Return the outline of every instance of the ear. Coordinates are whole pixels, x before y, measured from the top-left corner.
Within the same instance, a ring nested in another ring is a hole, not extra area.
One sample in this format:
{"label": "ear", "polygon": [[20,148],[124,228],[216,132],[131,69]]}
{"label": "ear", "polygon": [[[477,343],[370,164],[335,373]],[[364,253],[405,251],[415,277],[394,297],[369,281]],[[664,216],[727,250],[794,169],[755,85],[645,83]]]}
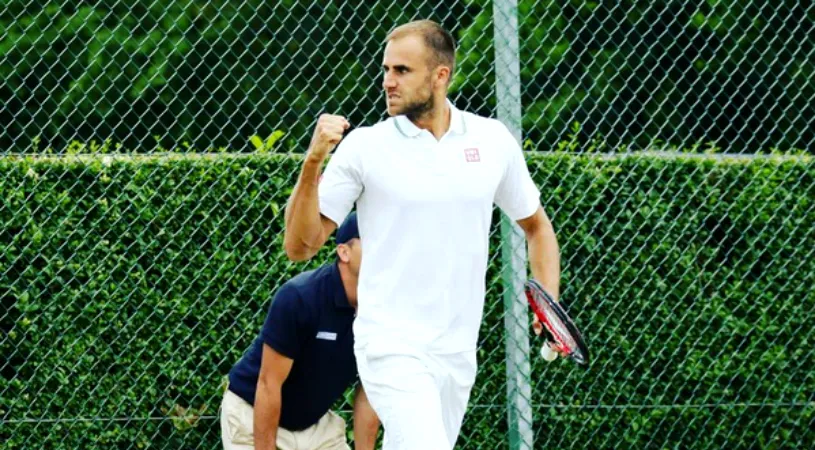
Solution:
{"label": "ear", "polygon": [[346,263],[350,262],[350,249],[348,245],[344,244],[339,244],[336,249],[337,256],[341,262]]}
{"label": "ear", "polygon": [[436,79],[439,84],[446,87],[451,81],[451,71],[449,67],[443,65],[439,65],[436,70]]}

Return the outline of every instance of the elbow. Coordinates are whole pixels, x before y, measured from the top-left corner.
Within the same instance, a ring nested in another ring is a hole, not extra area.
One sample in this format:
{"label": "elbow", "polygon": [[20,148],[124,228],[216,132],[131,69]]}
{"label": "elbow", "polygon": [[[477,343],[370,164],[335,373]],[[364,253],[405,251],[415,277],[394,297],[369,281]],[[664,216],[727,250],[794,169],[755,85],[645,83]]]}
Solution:
{"label": "elbow", "polygon": [[285,253],[288,259],[293,262],[300,262],[309,260],[315,254],[304,243],[295,241],[295,240],[286,238],[284,241],[284,247]]}
{"label": "elbow", "polygon": [[304,251],[296,246],[292,245],[285,245],[285,252],[288,259],[293,262],[301,262],[306,261],[310,259],[308,253]]}
{"label": "elbow", "polygon": [[282,383],[278,382],[271,373],[265,373],[264,374],[262,370],[259,374],[257,383],[256,388],[258,393],[262,393],[268,395],[274,395],[275,393],[279,393],[282,385]]}
{"label": "elbow", "polygon": [[300,249],[293,245],[285,244],[285,252],[286,256],[290,261],[295,262],[299,262],[307,260],[305,253],[300,250]]}
{"label": "elbow", "polygon": [[373,439],[375,439],[381,425],[377,415],[372,412],[367,412],[361,413],[357,411],[354,415],[354,429],[356,433],[362,436],[368,436]]}
{"label": "elbow", "polygon": [[259,375],[256,387],[257,392],[258,391],[267,392],[269,389],[271,385],[269,381],[265,375],[264,377],[262,373]]}
{"label": "elbow", "polygon": [[371,435],[376,436],[377,433],[381,424],[378,418],[379,417],[374,414],[372,414],[372,416],[369,421],[367,425],[367,429]]}

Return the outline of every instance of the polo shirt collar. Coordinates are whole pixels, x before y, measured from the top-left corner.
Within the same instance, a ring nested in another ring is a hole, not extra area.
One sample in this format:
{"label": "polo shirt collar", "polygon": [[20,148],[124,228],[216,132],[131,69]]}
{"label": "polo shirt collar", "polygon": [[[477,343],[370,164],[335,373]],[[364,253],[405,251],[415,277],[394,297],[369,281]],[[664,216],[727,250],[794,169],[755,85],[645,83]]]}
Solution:
{"label": "polo shirt collar", "polygon": [[[450,100],[446,98],[446,102],[450,108],[451,114],[449,132],[456,134],[465,134],[466,128],[463,115],[460,110],[456,108]],[[404,115],[399,115],[394,118],[396,127],[400,133],[410,138],[415,138],[421,133],[422,129],[418,127]]]}
{"label": "polo shirt collar", "polygon": [[330,292],[333,292],[333,301],[336,307],[340,309],[354,309],[350,304],[345,291],[341,276],[339,271],[338,262],[335,261],[332,265],[330,271],[329,279],[330,287],[329,285]]}

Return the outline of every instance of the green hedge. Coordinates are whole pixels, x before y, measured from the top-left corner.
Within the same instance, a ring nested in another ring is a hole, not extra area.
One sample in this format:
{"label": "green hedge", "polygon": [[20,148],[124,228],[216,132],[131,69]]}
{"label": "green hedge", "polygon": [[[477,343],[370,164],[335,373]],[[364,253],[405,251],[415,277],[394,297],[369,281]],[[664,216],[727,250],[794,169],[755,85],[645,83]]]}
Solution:
{"label": "green hedge", "polygon": [[[290,276],[331,257],[327,249],[309,264],[288,264],[282,252],[282,208],[293,184],[299,161],[283,155],[256,155],[32,158],[0,157],[0,298],[0,353],[0,449],[218,448],[220,441],[217,417],[223,377],[255,336],[276,287]],[[810,348],[815,297],[811,288],[815,271],[815,166],[810,158],[775,157],[740,159],[647,155],[614,157],[555,153],[529,156],[529,164],[557,230],[563,254],[563,294],[587,337],[595,359],[587,371],[563,361],[549,364],[533,359],[536,448],[708,448],[805,447],[814,441],[815,358]],[[507,448],[502,290],[498,267],[499,241],[495,232],[477,384],[458,448]],[[204,416],[192,426],[177,417],[181,408]]]}

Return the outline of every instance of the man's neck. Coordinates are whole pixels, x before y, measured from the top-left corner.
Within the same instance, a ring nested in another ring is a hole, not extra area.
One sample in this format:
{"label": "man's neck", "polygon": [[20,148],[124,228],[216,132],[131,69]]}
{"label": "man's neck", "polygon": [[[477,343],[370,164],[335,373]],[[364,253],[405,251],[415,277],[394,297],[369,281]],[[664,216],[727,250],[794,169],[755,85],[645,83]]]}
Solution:
{"label": "man's neck", "polygon": [[356,276],[344,265],[340,264],[339,269],[340,275],[346,296],[350,305],[356,309],[357,307],[357,294],[358,276]]}
{"label": "man's neck", "polygon": [[418,128],[428,130],[437,140],[441,139],[450,127],[451,119],[451,108],[443,98],[442,101],[436,101],[433,109],[427,112],[418,118],[411,120]]}

